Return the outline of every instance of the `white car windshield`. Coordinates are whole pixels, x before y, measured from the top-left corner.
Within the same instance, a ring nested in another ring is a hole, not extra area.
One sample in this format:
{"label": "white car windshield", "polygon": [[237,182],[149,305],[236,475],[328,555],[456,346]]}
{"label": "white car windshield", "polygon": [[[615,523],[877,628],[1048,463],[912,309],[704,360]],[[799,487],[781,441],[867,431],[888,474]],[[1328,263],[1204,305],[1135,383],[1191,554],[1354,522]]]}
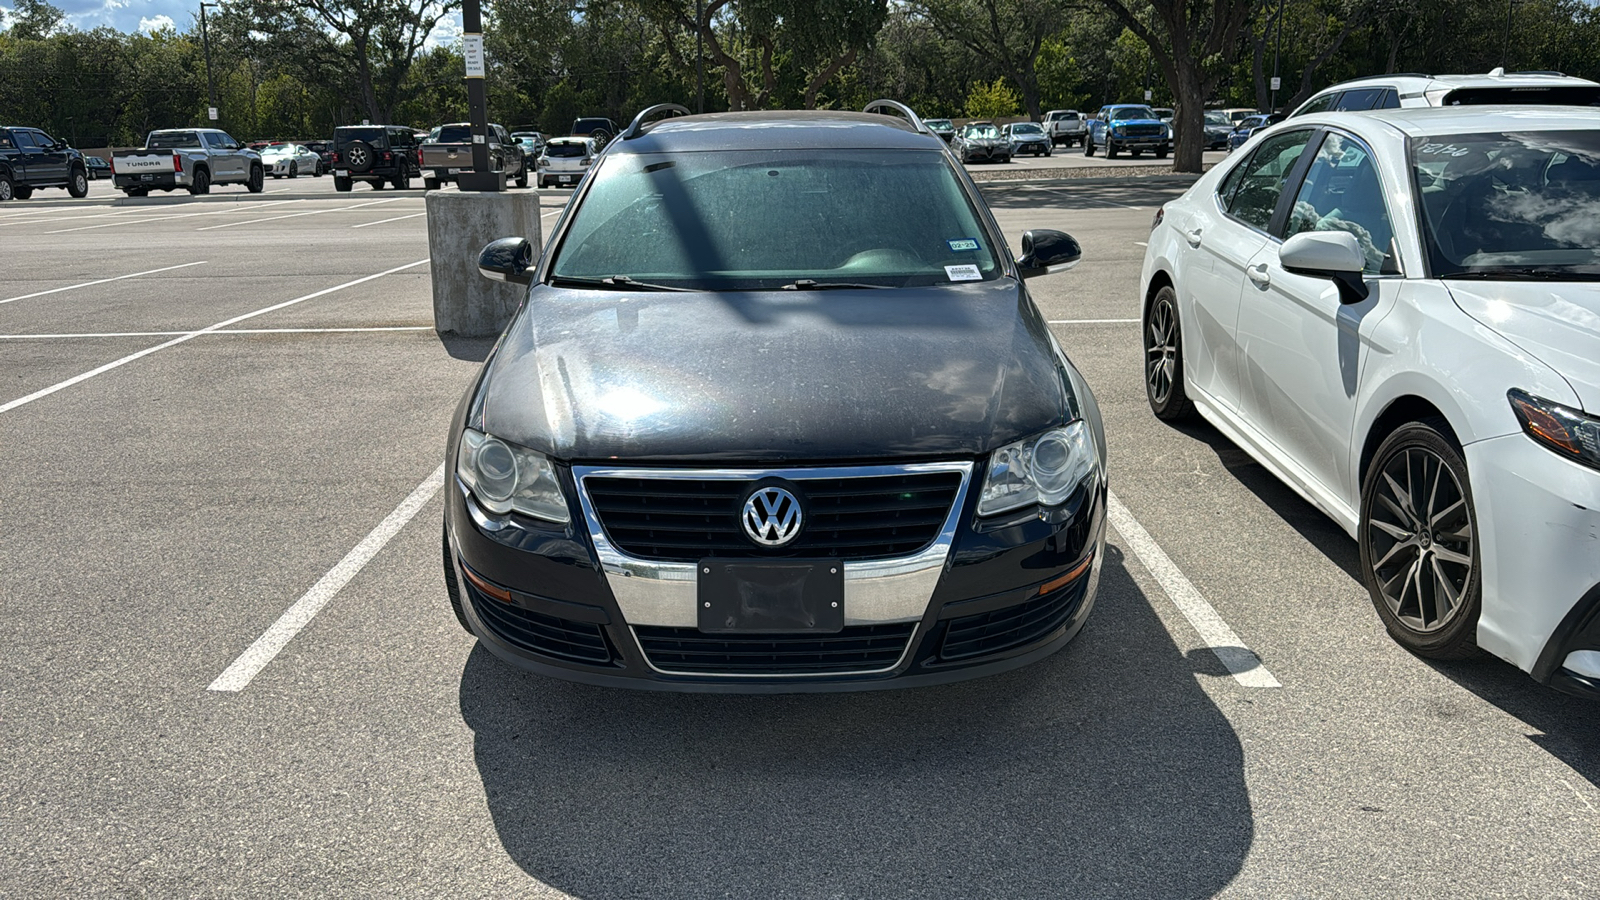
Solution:
{"label": "white car windshield", "polygon": [[794,149],[607,156],[580,204],[550,270],[556,280],[589,281],[626,276],[635,281],[701,290],[769,290],[800,282],[865,283],[886,288],[994,279],[1004,270],[979,213],[962,189],[945,151]]}
{"label": "white car windshield", "polygon": [[1433,277],[1559,278],[1600,281],[1600,130],[1453,134],[1411,139],[1410,156]]}

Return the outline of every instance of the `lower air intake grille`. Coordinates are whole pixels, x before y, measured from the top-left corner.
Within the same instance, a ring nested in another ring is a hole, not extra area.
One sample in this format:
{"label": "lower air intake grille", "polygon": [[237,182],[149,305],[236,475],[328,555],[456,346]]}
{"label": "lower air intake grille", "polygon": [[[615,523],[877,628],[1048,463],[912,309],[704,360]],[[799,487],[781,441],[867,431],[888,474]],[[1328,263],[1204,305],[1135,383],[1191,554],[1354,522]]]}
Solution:
{"label": "lower air intake grille", "polygon": [[546,615],[486,597],[469,584],[466,588],[478,617],[501,639],[518,648],[534,654],[558,660],[596,665],[614,665],[618,661],[601,625],[574,621]]}
{"label": "lower air intake grille", "polygon": [[1085,575],[1063,588],[1014,606],[949,621],[938,657],[945,661],[963,659],[996,653],[1030,644],[1047,636],[1067,622],[1078,609],[1091,579]]}
{"label": "lower air intake grille", "polygon": [[781,675],[786,674],[821,674],[889,669],[901,658],[917,623],[898,623],[881,625],[847,627],[837,634],[707,634],[691,628],[637,626],[634,630],[651,664],[662,671],[707,674]]}

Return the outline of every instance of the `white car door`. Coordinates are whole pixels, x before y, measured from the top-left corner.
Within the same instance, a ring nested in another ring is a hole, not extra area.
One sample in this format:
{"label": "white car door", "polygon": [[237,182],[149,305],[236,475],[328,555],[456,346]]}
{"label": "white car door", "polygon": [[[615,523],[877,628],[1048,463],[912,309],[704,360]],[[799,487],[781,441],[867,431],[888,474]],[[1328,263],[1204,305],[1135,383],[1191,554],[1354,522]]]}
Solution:
{"label": "white car door", "polygon": [[1359,382],[1373,330],[1404,285],[1395,255],[1393,223],[1373,153],[1363,142],[1341,132],[1327,132],[1299,185],[1283,230],[1283,238],[1305,231],[1345,231],[1355,235],[1367,258],[1365,275],[1369,296],[1356,302],[1347,302],[1331,278],[1291,273],[1280,265],[1277,242],[1263,249],[1248,265],[1239,318],[1244,418],[1316,483],[1306,487],[1328,491],[1353,515],[1359,491],[1348,465]]}
{"label": "white car door", "polygon": [[1194,385],[1216,401],[1236,410],[1240,396],[1236,330],[1247,265],[1268,245],[1276,246],[1267,233],[1286,180],[1315,131],[1308,128],[1278,134],[1264,142],[1223,180],[1215,196],[1196,198],[1189,219],[1176,224],[1188,249],[1188,264],[1183,268],[1179,300],[1184,338],[1185,373]]}

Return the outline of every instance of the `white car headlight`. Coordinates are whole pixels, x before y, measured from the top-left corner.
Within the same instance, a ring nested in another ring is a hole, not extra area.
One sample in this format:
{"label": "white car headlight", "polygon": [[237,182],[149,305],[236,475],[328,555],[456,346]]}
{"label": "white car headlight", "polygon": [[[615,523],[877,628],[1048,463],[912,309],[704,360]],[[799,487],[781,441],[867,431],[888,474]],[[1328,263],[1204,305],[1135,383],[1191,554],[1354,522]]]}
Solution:
{"label": "white car headlight", "polygon": [[550,522],[567,523],[571,516],[554,468],[546,456],[472,429],[467,429],[463,434],[458,453],[456,472],[484,508],[501,514],[513,511]]}
{"label": "white car headlight", "polygon": [[983,516],[997,514],[1032,504],[1052,506],[1062,504],[1099,463],[1089,425],[1081,419],[1059,428],[1001,447],[993,453],[978,504],[978,515]]}

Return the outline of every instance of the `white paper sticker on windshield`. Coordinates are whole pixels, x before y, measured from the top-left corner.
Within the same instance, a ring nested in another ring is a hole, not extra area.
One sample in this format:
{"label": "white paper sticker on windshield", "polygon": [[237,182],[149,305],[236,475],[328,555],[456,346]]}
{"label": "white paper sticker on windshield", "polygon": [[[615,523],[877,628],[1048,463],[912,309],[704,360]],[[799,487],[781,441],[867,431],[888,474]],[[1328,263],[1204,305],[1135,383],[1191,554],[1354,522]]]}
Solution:
{"label": "white paper sticker on windshield", "polygon": [[944,267],[948,278],[952,281],[958,281],[981,280],[982,276],[976,265],[949,265]]}

